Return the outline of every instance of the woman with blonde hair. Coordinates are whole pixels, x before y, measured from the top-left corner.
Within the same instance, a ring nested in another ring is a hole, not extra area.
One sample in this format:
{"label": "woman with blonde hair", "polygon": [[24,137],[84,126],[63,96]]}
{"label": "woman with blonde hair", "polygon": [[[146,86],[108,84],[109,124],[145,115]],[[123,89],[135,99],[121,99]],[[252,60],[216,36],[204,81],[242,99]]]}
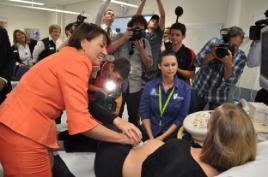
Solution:
{"label": "woman with blonde hair", "polygon": [[33,64],[33,58],[32,56],[34,48],[37,43],[38,42],[34,40],[29,38],[23,30],[17,29],[13,32],[13,44],[12,49],[14,60],[15,58],[16,66],[13,75],[13,80],[19,80],[22,76]]}
{"label": "woman with blonde hair", "polygon": [[20,66],[31,66],[33,63],[32,58],[32,54],[35,46],[37,42],[34,39],[30,39],[23,30],[17,29],[13,32],[13,43],[12,49],[14,56],[16,60],[16,64]]}
{"label": "woman with blonde hair", "polygon": [[[105,175],[111,177],[117,176],[118,177],[183,177],[210,177],[218,175],[218,174],[235,166],[243,164],[249,161],[255,160],[256,154],[256,136],[254,128],[249,116],[245,113],[243,109],[236,105],[230,104],[223,104],[223,105],[215,109],[211,115],[210,121],[208,125],[208,133],[202,148],[197,148],[191,147],[190,143],[183,140],[174,139],[165,143],[154,139],[146,142],[139,148],[127,149],[128,147],[115,144],[110,144],[104,143],[100,146],[96,156],[95,165],[96,177],[105,177]],[[111,164],[122,165],[121,167],[114,166]]]}

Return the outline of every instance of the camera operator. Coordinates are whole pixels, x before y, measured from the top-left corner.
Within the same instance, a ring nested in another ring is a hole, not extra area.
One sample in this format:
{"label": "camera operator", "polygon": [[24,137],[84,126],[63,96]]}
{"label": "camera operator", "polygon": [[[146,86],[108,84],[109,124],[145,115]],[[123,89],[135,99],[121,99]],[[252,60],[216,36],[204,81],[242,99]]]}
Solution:
{"label": "camera operator", "polygon": [[129,74],[130,68],[130,64],[128,60],[124,58],[120,58],[112,62],[110,61],[103,61],[95,79],[92,78],[89,85],[89,101],[90,103],[94,103],[94,105],[99,106],[104,110],[102,111],[106,111],[112,114],[118,115],[121,107],[122,101],[122,87],[123,83],[127,78]]}
{"label": "camera operator", "polygon": [[123,98],[127,105],[129,120],[132,124],[138,125],[138,113],[141,91],[142,93],[143,84],[142,75],[145,69],[149,69],[152,65],[152,57],[151,48],[148,40],[144,38],[145,30],[147,26],[147,23],[144,17],[140,15],[134,15],[128,23],[128,29],[119,39],[114,41],[108,48],[108,54],[114,53],[115,58],[127,58],[130,62],[131,68],[130,73],[128,77],[128,83],[125,89],[124,88]]}
{"label": "camera operator", "polygon": [[[165,26],[165,11],[162,3],[161,0],[156,0],[158,8],[160,14],[160,18],[157,14],[152,15],[151,19],[149,20],[145,37],[149,42],[152,50],[153,62],[153,64],[151,72],[151,78],[148,77],[148,80],[151,80],[156,75],[158,68],[157,69],[158,60],[160,59],[161,55],[161,49],[163,34]],[[137,15],[141,15],[146,2],[146,0],[142,0],[140,5],[136,13]]]}
{"label": "camera operator", "polygon": [[238,27],[234,26],[228,29],[228,33],[223,35],[222,38],[214,38],[208,42],[198,54],[195,61],[195,66],[200,68],[192,84],[193,89],[192,92],[191,104],[190,113],[202,110],[208,103],[209,109],[213,109],[227,101],[228,96],[230,87],[234,86],[237,82],[239,77],[243,71],[244,67],[246,63],[246,56],[244,52],[239,48],[242,42],[243,42],[244,34],[243,30]]}
{"label": "camera operator", "polygon": [[[266,19],[259,20],[255,22],[255,25],[250,27],[249,37],[252,41],[249,51],[248,55],[247,66],[250,67],[256,67],[261,65],[261,51],[262,43],[260,39],[261,35],[261,29],[266,26],[268,25],[268,9],[267,9],[264,14],[266,18]],[[255,98],[255,102],[262,102],[268,105],[268,91],[267,91],[263,88],[258,91],[256,96]]]}

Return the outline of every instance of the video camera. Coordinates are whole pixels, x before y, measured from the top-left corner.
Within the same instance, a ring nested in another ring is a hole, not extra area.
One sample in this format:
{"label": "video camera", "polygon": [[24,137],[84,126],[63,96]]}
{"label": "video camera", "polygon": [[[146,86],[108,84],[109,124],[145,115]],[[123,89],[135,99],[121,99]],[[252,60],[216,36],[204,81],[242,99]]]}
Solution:
{"label": "video camera", "polygon": [[132,37],[128,40],[132,41],[136,41],[139,40],[144,37],[145,37],[145,30],[137,28],[133,29],[131,29],[129,30],[133,32],[133,33]]}
{"label": "video camera", "polygon": [[262,28],[268,25],[268,8],[264,14],[266,18],[266,19],[259,20],[255,22],[255,25],[251,26],[250,29],[249,34],[249,38],[252,40],[260,40],[260,36],[261,30]]}
{"label": "video camera", "polygon": [[78,27],[80,24],[84,23],[84,22],[87,17],[81,14],[80,13],[77,17],[77,18],[76,22],[73,23],[73,27],[74,29]]}
{"label": "video camera", "polygon": [[230,43],[230,28],[222,28],[220,32],[222,36],[222,38],[224,42],[220,44],[219,45],[215,51],[215,54],[217,58],[222,58],[226,56],[226,55],[230,55],[229,54],[228,50],[229,52],[230,50],[233,56],[235,52],[235,46],[231,44]]}

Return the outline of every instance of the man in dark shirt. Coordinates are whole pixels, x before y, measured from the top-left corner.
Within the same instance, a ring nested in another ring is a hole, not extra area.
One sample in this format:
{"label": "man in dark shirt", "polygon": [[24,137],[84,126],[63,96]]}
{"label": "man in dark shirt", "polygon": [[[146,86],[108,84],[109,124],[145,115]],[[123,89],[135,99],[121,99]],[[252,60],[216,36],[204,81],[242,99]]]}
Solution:
{"label": "man in dark shirt", "polygon": [[174,53],[175,52],[178,63],[177,77],[183,80],[189,84],[190,84],[190,79],[194,77],[195,73],[195,68],[194,64],[195,54],[192,49],[191,49],[187,47],[182,43],[186,33],[186,28],[184,24],[180,23],[175,23],[171,26],[170,30],[171,34],[171,40],[172,44],[171,51],[172,49]]}

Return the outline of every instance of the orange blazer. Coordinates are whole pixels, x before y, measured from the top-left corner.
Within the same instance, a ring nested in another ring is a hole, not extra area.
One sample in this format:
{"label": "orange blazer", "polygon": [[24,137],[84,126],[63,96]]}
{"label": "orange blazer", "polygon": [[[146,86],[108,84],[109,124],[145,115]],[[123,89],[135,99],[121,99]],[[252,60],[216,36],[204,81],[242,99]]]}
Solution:
{"label": "orange blazer", "polygon": [[27,72],[22,78],[14,90],[10,93],[5,101],[0,105],[0,122],[16,132],[37,142],[50,148],[57,148],[55,119],[59,116],[62,110],[66,110],[67,114],[67,125],[70,134],[75,134],[87,131],[98,125],[98,122],[92,117],[88,111],[88,93],[87,95],[89,77],[92,70],[92,65],[89,59],[80,53],[77,49],[70,47],[64,47],[61,51],[48,57],[38,63]]}

